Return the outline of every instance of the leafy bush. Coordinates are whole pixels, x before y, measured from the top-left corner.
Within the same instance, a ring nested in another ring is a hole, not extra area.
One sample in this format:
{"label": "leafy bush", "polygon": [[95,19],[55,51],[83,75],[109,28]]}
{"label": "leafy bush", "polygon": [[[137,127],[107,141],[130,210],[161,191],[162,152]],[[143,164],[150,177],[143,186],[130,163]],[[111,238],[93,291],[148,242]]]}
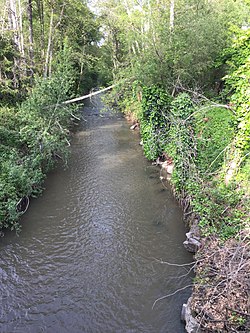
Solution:
{"label": "leafy bush", "polygon": [[142,111],[140,117],[140,125],[143,144],[145,156],[150,160],[156,159],[163,151],[163,147],[170,124],[169,113],[171,100],[172,98],[162,89],[156,86],[149,87],[143,87],[142,92]]}
{"label": "leafy bush", "polygon": [[193,119],[194,107],[191,99],[189,95],[185,93],[179,95],[172,101],[170,111],[170,120],[171,124],[169,129],[168,136],[164,146],[164,150],[173,160],[175,166],[172,181],[178,194],[185,186],[187,179],[192,175],[194,167],[194,160],[196,152],[195,147],[195,141],[193,127]]}
{"label": "leafy bush", "polygon": [[70,49],[65,47],[61,52],[55,62],[55,71],[51,78],[47,79],[37,79],[34,87],[26,101],[21,104],[18,109],[0,108],[0,133],[1,137],[0,154],[0,228],[7,228],[19,230],[18,219],[20,215],[17,210],[17,204],[22,197],[26,196],[37,196],[41,191],[41,185],[48,170],[53,167],[58,157],[65,159],[67,155],[68,151],[67,147],[69,143],[68,139],[70,122],[72,114],[71,108],[59,105],[62,101],[67,99],[71,95],[72,91],[74,72],[71,62]]}
{"label": "leafy bush", "polygon": [[1,75],[0,86],[0,105],[9,104],[15,102],[20,95],[18,91],[14,85],[13,64],[14,66],[15,57],[17,56],[17,52],[15,48],[11,38],[8,32],[8,35],[4,36],[1,33],[0,40],[0,71]]}
{"label": "leafy bush", "polygon": [[216,108],[208,105],[200,108],[202,109],[195,115],[195,131],[197,143],[197,148],[196,165],[203,178],[207,178],[220,169],[223,165],[227,151],[230,147],[230,145],[234,137],[235,127],[234,122],[235,118],[231,110],[223,108]]}
{"label": "leafy bush", "polygon": [[249,87],[250,75],[250,28],[244,30],[235,28],[233,42],[231,47],[226,49],[225,54],[225,61],[228,67],[228,74],[225,78],[227,89],[231,93],[230,102],[235,108],[238,128],[235,140],[235,146],[241,151],[241,155],[248,154],[250,151],[250,91]]}

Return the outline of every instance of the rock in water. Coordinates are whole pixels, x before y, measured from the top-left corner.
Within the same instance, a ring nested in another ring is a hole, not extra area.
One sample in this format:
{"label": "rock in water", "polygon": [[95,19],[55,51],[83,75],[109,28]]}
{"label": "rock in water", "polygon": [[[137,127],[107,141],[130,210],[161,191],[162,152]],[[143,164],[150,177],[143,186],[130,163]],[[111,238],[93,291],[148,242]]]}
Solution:
{"label": "rock in water", "polygon": [[199,248],[200,248],[201,244],[200,240],[195,237],[191,232],[187,233],[186,234],[187,239],[183,242],[183,244],[187,251],[192,253],[196,253]]}
{"label": "rock in water", "polygon": [[201,333],[199,324],[193,315],[190,307],[192,298],[190,297],[188,300],[187,304],[183,304],[182,312],[181,314],[181,318],[186,324],[185,328],[188,333]]}
{"label": "rock in water", "polygon": [[138,128],[139,125],[140,124],[136,123],[134,124],[129,128],[132,130],[136,130],[134,129]]}
{"label": "rock in water", "polygon": [[186,239],[183,243],[183,244],[187,251],[192,253],[196,253],[201,246],[201,241],[199,229],[197,223],[194,223],[188,233],[186,233]]}

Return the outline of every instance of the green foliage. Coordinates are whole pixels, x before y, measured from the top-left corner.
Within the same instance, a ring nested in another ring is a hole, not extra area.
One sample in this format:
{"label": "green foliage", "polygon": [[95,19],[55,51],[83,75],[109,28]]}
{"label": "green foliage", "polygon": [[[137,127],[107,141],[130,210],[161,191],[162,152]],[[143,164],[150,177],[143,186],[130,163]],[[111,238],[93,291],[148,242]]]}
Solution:
{"label": "green foliage", "polygon": [[[177,196],[183,197],[188,196],[191,200],[190,204],[191,208],[200,218],[200,225],[204,234],[219,234],[222,239],[226,239],[235,235],[242,227],[242,223],[246,218],[247,208],[243,203],[243,191],[237,187],[237,183],[233,181],[230,185],[226,185],[222,172],[220,176],[214,177],[216,174],[221,172],[226,161],[224,151],[229,146],[233,139],[234,131],[234,117],[231,111],[225,109],[208,107],[196,112],[188,96],[179,95],[173,102],[173,113],[175,117],[171,122],[171,129],[169,135],[171,142],[166,145],[166,151],[174,159],[175,167],[171,181],[177,193]],[[241,202],[241,210],[237,209]]]}
{"label": "green foliage", "polygon": [[27,6],[27,1],[19,1],[17,6],[14,1],[11,11],[6,9],[10,8],[8,0],[2,2],[0,9],[1,22],[0,43],[0,97],[1,103],[12,105],[25,99],[34,82],[34,75],[48,77],[50,77],[53,71],[53,63],[60,53],[66,38],[71,46],[73,58],[72,59],[75,70],[74,74],[76,79],[74,88],[77,93],[82,94],[101,83],[106,79],[108,70],[102,71],[102,65],[106,62],[102,59],[105,55],[98,44],[102,35],[99,29],[99,22],[89,8],[86,1],[72,0],[44,1],[40,0],[34,1],[30,1],[31,6]]}
{"label": "green foliage", "polygon": [[231,96],[230,100],[231,104],[235,106],[238,129],[235,140],[235,147],[239,149],[242,155],[248,154],[250,151],[250,91],[249,87],[250,75],[250,28],[244,30],[236,29],[232,46],[225,51],[227,56],[226,63],[229,67],[229,73],[225,78],[228,89],[231,91]]}
{"label": "green foliage", "polygon": [[194,167],[194,158],[196,153],[195,148],[195,143],[193,127],[193,117],[194,107],[192,102],[190,98],[186,93],[182,93],[176,97],[173,101],[171,105],[171,115],[170,119],[171,123],[169,130],[167,139],[164,146],[164,151],[173,159],[175,167],[173,175],[172,180],[177,192],[181,192],[182,188],[184,187],[187,180],[192,174],[192,171]]}
{"label": "green foliage", "polygon": [[142,90],[142,112],[140,118],[140,126],[145,156],[149,159],[152,160],[156,159],[163,151],[162,146],[165,139],[166,133],[170,124],[169,119],[169,109],[171,98],[164,90],[155,86],[150,87],[144,87]]}
{"label": "green foliage", "polygon": [[225,108],[212,107],[206,104],[199,109],[195,116],[195,128],[197,144],[196,165],[203,178],[211,177],[211,175],[222,167],[225,160],[226,154],[230,147],[232,141],[234,137],[235,125],[234,126],[235,117],[232,111]]}
{"label": "green foliage", "polygon": [[76,71],[75,74],[75,78],[77,78],[75,88],[76,92],[80,94],[89,90],[99,84],[103,82],[99,79],[102,74],[98,68],[99,62],[103,63],[101,59],[103,55],[98,46],[98,42],[101,38],[101,34],[99,30],[99,22],[83,1],[73,0],[64,2],[66,4],[64,13],[58,34],[57,47],[60,51],[61,44],[63,44],[66,37],[72,49],[72,56],[73,65]]}
{"label": "green foliage", "polygon": [[158,85],[165,88],[170,94],[174,87],[196,88],[213,91],[215,85],[213,81],[218,80],[225,74],[223,66],[218,69],[215,65],[216,60],[224,48],[230,44],[228,30],[231,24],[237,24],[241,25],[243,20],[247,21],[248,11],[242,1],[226,0],[214,1],[174,0],[174,18],[173,27],[170,26],[170,1],[141,1],[136,3],[132,0],[125,1],[104,0],[106,1],[97,1],[102,14],[101,21],[105,34],[104,43],[110,51],[113,62],[113,72],[116,78],[120,77],[121,73],[127,77],[131,77],[142,82],[145,86]]}
{"label": "green foliage", "polygon": [[3,105],[8,103],[11,104],[16,100],[18,93],[19,92],[14,89],[13,82],[13,71],[12,71],[16,54],[16,52],[12,42],[8,37],[9,36],[0,36],[0,72],[1,76],[0,83],[0,105]]}
{"label": "green foliage", "polygon": [[66,45],[55,62],[55,68],[54,75],[49,79],[37,79],[35,86],[27,100],[21,104],[18,110],[5,108],[0,108],[0,133],[1,137],[0,156],[0,228],[20,229],[18,222],[19,215],[16,206],[19,200],[25,196],[37,196],[41,191],[41,185],[47,172],[55,163],[58,157],[65,159],[68,152],[67,148],[68,144],[69,129],[72,110],[67,107],[58,105],[63,101],[70,97],[73,85],[74,71],[71,60],[71,51]]}
{"label": "green foliage", "polygon": [[[154,86],[141,88],[143,98],[138,112],[145,156],[152,161],[165,152],[174,162],[174,170],[171,179],[176,195],[181,200],[190,200],[189,208],[199,216],[201,229],[204,235],[218,234],[222,240],[235,236],[243,227],[247,220],[249,200],[245,190],[249,180],[249,163],[244,162],[242,168],[244,172],[238,174],[238,178],[226,185],[225,178],[225,172],[232,141],[234,140],[235,126],[235,114],[227,108],[215,107],[208,104],[196,106],[188,94],[182,93],[173,99],[162,89]],[[130,105],[129,100],[129,93],[127,91],[126,105]],[[135,97],[132,92],[130,99],[132,102]]]}
{"label": "green foliage", "polygon": [[192,210],[200,216],[200,223],[201,230],[204,235],[215,234],[219,235],[221,239],[225,239],[235,236],[243,227],[243,222],[246,218],[246,207],[241,206],[241,210],[238,209],[239,204],[241,203],[243,194],[242,191],[238,190],[236,182],[227,187],[223,179],[218,178],[212,182],[205,182],[197,177],[196,179],[189,180],[186,185],[186,191],[191,198],[191,204]]}

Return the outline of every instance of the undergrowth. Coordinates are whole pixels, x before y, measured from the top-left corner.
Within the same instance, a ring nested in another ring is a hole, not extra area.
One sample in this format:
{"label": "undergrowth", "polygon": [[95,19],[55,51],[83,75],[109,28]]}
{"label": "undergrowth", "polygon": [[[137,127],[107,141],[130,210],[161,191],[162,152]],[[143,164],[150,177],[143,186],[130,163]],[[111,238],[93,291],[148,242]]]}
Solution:
{"label": "undergrowth", "polygon": [[70,49],[66,48],[62,50],[54,64],[56,69],[51,78],[45,79],[37,79],[34,87],[26,100],[20,105],[15,107],[0,107],[0,135],[1,139],[0,146],[0,229],[7,228],[18,231],[21,229],[18,220],[21,214],[17,207],[18,202],[24,197],[35,196],[39,195],[42,190],[42,183],[47,173],[55,164],[59,160],[66,161],[69,143],[68,139],[69,135],[69,128],[73,110],[68,107],[63,107],[58,104],[70,96],[73,85],[72,77],[74,76],[70,58]]}

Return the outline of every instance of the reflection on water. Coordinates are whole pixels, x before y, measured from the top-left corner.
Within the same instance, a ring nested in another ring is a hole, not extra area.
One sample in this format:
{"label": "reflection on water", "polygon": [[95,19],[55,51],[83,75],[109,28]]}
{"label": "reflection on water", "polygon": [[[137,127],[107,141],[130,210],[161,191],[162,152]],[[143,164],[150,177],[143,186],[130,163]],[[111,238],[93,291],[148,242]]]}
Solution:
{"label": "reflection on water", "polygon": [[153,303],[157,298],[190,284],[190,277],[181,277],[187,269],[161,264],[157,259],[178,263],[192,262],[192,256],[185,251],[182,245],[185,232],[182,220],[182,214],[170,192],[162,186],[159,177],[159,170],[144,159],[139,142],[138,133],[129,131],[129,126],[123,119],[105,114],[99,115],[98,110],[90,105],[83,110],[84,121],[73,139],[71,159],[67,170],[57,170],[50,174],[46,182],[46,190],[41,198],[33,201],[29,210],[22,220],[23,230],[19,237],[10,233],[0,240],[1,311],[0,316],[0,332],[12,333],[16,332],[87,333],[138,333],[180,333],[185,331],[180,321],[181,304],[187,300],[190,291],[186,290],[159,302],[152,308]]}

